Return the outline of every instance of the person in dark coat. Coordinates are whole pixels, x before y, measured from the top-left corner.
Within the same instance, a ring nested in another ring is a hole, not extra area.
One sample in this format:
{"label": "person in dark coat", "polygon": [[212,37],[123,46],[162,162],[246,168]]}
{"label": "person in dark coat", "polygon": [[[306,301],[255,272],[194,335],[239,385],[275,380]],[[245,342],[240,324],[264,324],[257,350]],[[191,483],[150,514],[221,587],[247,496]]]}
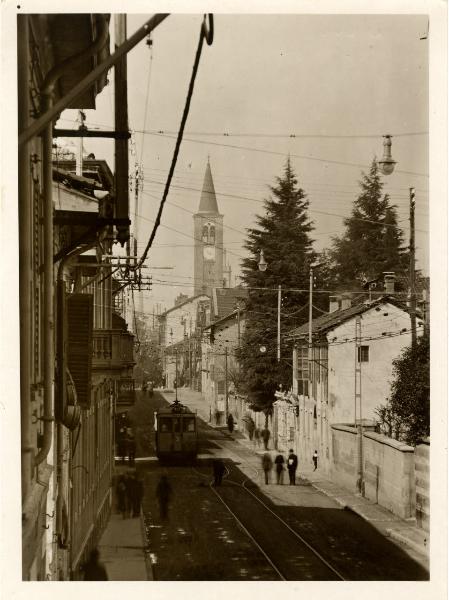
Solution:
{"label": "person in dark coat", "polygon": [[225,466],[222,460],[220,459],[215,459],[212,464],[213,468],[214,481],[213,485],[215,486],[219,486],[221,485],[223,476],[225,472]]}
{"label": "person in dark coat", "polygon": [[125,476],[122,474],[118,477],[116,490],[117,498],[117,508],[119,512],[123,515],[123,518],[125,518],[126,511],[126,507],[127,497],[126,499],[127,492],[127,488],[125,480]]}
{"label": "person in dark coat", "polygon": [[230,433],[232,433],[234,428],[234,419],[232,414],[230,413],[227,418],[227,426]]}
{"label": "person in dark coat", "polygon": [[277,480],[277,484],[281,484],[283,482],[284,464],[284,457],[280,454],[278,454],[275,459],[276,476]]}
{"label": "person in dark coat", "polygon": [[266,428],[264,428],[261,433],[261,437],[263,441],[264,445],[264,449],[267,450],[268,448],[268,444],[270,437],[270,431]]}
{"label": "person in dark coat", "polygon": [[318,455],[317,450],[315,450],[313,455],[312,458],[314,466],[314,471],[317,470],[318,462]]}
{"label": "person in dark coat", "polygon": [[262,459],[262,467],[264,472],[265,480],[265,484],[269,484],[269,475],[272,469],[273,463],[271,456],[267,451],[263,456]]}
{"label": "person in dark coat", "polygon": [[97,548],[95,548],[90,552],[89,559],[83,564],[84,580],[87,581],[97,581],[108,580],[107,572],[103,564],[99,560],[99,552]]}
{"label": "person in dark coat", "polygon": [[296,472],[298,464],[298,459],[296,455],[294,454],[293,449],[290,449],[288,458],[287,459],[287,467],[289,475],[290,485],[295,485]]}
{"label": "person in dark coat", "polygon": [[129,478],[128,482],[129,492],[129,509],[133,518],[140,516],[140,506],[142,502],[143,494],[143,484],[142,480],[138,477],[136,473],[132,473]]}
{"label": "person in dark coat", "polygon": [[156,490],[156,496],[159,502],[160,516],[161,520],[165,521],[168,520],[169,512],[169,505],[171,500],[172,494],[172,488],[168,479],[167,475],[162,475],[158,483]]}
{"label": "person in dark coat", "polygon": [[254,431],[254,437],[255,443],[257,447],[260,447],[260,432],[259,428],[256,427]]}
{"label": "person in dark coat", "polygon": [[128,428],[126,441],[127,445],[127,449],[128,459],[130,465],[134,465],[135,459],[136,449],[136,445],[134,436],[130,428]]}

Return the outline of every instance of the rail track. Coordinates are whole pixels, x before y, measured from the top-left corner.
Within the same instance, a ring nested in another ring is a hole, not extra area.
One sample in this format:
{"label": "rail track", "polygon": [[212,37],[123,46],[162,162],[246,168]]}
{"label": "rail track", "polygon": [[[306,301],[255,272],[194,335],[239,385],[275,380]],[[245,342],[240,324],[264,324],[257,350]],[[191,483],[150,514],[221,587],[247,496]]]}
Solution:
{"label": "rail track", "polygon": [[[290,580],[345,580],[342,574],[334,567],[288,523],[247,486],[252,482],[247,477],[240,481],[232,479],[230,468],[226,466],[225,480],[229,485],[217,488],[209,480],[209,485],[211,490],[235,520],[241,529],[258,549],[276,574],[277,578],[284,581]],[[194,471],[203,477],[210,478],[193,467]],[[252,467],[257,475],[258,470]]]}

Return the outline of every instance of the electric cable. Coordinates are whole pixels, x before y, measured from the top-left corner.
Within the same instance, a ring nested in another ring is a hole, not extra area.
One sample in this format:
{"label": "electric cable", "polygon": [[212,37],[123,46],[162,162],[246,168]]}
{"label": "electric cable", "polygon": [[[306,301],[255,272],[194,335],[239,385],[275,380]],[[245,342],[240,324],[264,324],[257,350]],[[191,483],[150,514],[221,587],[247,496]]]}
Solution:
{"label": "electric cable", "polygon": [[170,187],[171,182],[176,165],[181,143],[183,138],[184,130],[188,115],[196,77],[204,41],[210,46],[213,42],[213,16],[209,13],[209,31],[207,31],[206,24],[206,16],[204,16],[200,31],[200,35],[194,63],[190,82],[183,113],[181,123],[176,141],[175,148],[163,195],[160,204],[155,223],[149,239],[145,249],[135,268],[141,266],[145,259],[152,244],[160,223],[164,206]]}

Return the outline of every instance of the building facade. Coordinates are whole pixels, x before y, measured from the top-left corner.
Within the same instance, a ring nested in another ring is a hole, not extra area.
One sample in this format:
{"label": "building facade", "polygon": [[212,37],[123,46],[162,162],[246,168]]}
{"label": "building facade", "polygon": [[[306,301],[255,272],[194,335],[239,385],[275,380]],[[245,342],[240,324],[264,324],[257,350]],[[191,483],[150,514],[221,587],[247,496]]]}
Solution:
{"label": "building facade", "polygon": [[[307,458],[317,449],[322,467],[329,469],[332,459],[331,426],[337,424],[360,425],[374,429],[378,420],[376,408],[385,403],[389,395],[392,378],[393,362],[411,342],[410,316],[406,307],[393,298],[385,296],[372,301],[368,301],[323,315],[312,322],[312,348],[308,343],[308,323],[289,334],[295,341],[293,356],[293,383],[291,392],[277,395],[284,401],[289,403],[298,416],[296,443],[299,452]],[[418,332],[423,330],[423,322],[418,318]]]}

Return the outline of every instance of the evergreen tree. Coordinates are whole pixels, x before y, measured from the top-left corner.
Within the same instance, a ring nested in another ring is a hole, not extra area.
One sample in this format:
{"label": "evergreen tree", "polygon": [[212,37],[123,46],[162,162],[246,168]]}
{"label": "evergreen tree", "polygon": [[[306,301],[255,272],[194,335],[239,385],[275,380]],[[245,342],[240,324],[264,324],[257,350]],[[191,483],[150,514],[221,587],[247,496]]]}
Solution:
{"label": "evergreen tree", "polygon": [[338,286],[342,288],[358,288],[362,279],[371,280],[375,279],[386,271],[403,272],[407,267],[407,259],[404,253],[402,233],[398,227],[396,208],[390,204],[388,195],[382,195],[383,185],[376,160],[373,160],[369,174],[364,174],[360,185],[362,191],[354,203],[351,216],[344,221],[346,230],[342,236],[333,238],[333,244],[331,255],[334,262],[335,278]]}
{"label": "evergreen tree", "polygon": [[[307,320],[309,266],[315,257],[310,236],[313,227],[307,215],[308,201],[296,178],[288,158],[282,178],[277,177],[277,185],[270,187],[272,196],[264,202],[265,214],[256,217],[257,228],[248,229],[248,236],[244,246],[249,252],[250,256],[242,261],[242,280],[249,289],[249,299],[247,305],[245,330],[238,355],[245,377],[247,394],[255,409],[263,410],[268,414],[275,398],[274,393],[281,383],[284,389],[290,388],[292,382],[291,345],[285,341],[285,334]],[[281,320],[281,361],[277,362],[277,340],[278,288],[280,284],[282,293]],[[267,270],[263,273],[257,268],[261,249],[268,264]],[[302,290],[298,292],[287,291],[292,288]]]}

